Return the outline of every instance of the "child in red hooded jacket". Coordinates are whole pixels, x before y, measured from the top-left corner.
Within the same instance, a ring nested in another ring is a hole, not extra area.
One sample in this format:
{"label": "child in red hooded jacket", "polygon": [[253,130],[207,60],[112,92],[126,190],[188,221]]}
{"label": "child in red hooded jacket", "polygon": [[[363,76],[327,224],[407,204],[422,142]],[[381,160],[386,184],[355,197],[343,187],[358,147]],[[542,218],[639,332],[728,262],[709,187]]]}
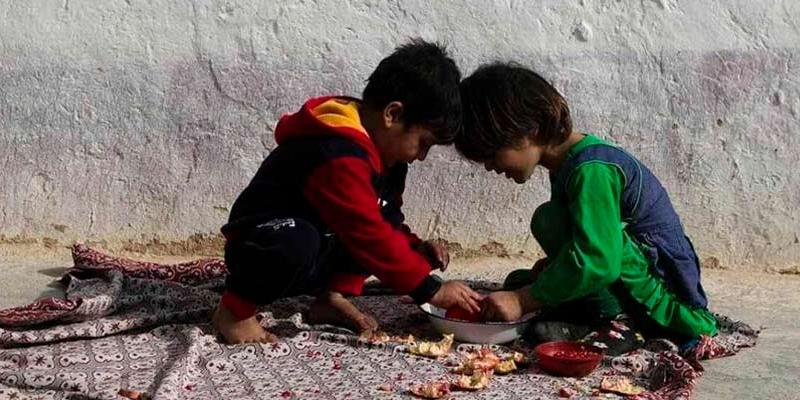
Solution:
{"label": "child in red hooded jacket", "polygon": [[360,295],[365,280],[372,275],[398,293],[407,294],[418,303],[428,302],[443,308],[460,307],[477,313],[480,296],[460,281],[443,282],[429,272],[434,268],[445,269],[448,262],[447,249],[437,241],[421,241],[404,223],[401,205],[408,164],[425,158],[432,145],[451,143],[460,127],[461,113],[459,90],[460,73],[455,63],[440,46],[415,39],[381,61],[369,78],[361,100],[343,97],[322,97],[309,100],[298,112],[282,117],[275,131],[277,147],[264,161],[255,176],[233,205],[228,223],[221,229],[226,238],[225,259],[229,269],[225,292],[213,317],[214,325],[228,343],[276,341],[276,337],[261,327],[255,317],[256,307],[284,297],[301,294],[317,294],[317,299],[308,312],[309,322],[342,325],[359,332],[378,329],[375,320],[359,310],[345,296]]}

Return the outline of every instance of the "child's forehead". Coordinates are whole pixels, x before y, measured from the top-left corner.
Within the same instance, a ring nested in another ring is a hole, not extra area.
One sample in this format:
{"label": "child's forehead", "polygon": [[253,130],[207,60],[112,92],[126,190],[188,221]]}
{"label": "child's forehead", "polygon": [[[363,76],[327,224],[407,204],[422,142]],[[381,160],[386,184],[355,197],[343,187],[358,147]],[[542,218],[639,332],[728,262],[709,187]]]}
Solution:
{"label": "child's forehead", "polygon": [[445,127],[430,123],[422,123],[416,123],[409,127],[409,129],[420,133],[422,139],[430,142],[434,144],[446,144],[452,142],[446,139],[455,135],[450,130]]}

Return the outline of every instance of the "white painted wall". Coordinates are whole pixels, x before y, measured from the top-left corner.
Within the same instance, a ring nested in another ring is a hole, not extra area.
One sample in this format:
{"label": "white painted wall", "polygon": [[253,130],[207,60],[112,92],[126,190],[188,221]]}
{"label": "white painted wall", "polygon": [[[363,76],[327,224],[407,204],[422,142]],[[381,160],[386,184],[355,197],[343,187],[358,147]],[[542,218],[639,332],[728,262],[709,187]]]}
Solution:
{"label": "white painted wall", "polygon": [[[786,267],[800,264],[800,179],[797,174],[800,147],[800,2],[792,0],[620,1],[420,1],[336,0],[324,1],[0,0],[0,232],[5,238],[49,238],[63,244],[78,239],[117,241],[180,240],[197,233],[214,233],[225,220],[228,207],[274,144],[271,131],[280,114],[297,109],[305,98],[325,94],[358,95],[371,69],[398,44],[413,35],[446,42],[466,75],[484,61],[513,59],[536,68],[562,89],[573,109],[576,127],[619,142],[642,159],[661,177],[702,257],[716,256],[724,265],[736,268]],[[440,236],[472,249],[494,240],[514,251],[538,251],[527,230],[531,213],[550,193],[542,170],[529,183],[520,187],[459,159],[452,149],[439,149],[411,171],[406,215],[423,236]]]}

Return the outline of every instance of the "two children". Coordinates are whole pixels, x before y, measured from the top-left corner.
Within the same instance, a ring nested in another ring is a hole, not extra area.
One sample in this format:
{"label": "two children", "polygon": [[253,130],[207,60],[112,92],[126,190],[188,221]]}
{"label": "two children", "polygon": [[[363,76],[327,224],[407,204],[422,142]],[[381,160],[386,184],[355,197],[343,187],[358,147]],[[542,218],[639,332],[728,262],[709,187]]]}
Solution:
{"label": "two children", "polygon": [[375,320],[357,309],[345,296],[360,294],[365,280],[372,274],[398,293],[410,295],[417,303],[429,303],[445,308],[456,306],[477,312],[480,295],[460,281],[442,282],[430,273],[433,268],[445,269],[448,261],[446,248],[439,243],[422,241],[405,225],[401,205],[408,164],[425,158],[432,145],[451,143],[461,126],[460,73],[455,63],[440,46],[420,41],[413,41],[382,60],[369,78],[361,100],[343,97],[322,97],[309,100],[298,112],[282,117],[275,131],[277,147],[264,161],[255,176],[233,205],[228,222],[221,230],[226,238],[225,258],[229,271],[225,292],[213,317],[214,326],[228,343],[276,341],[275,336],[264,330],[255,318],[256,306],[296,294],[317,294],[317,299],[308,312],[309,322],[343,325],[359,332],[378,328]]}
{"label": "two children", "polygon": [[[716,333],[715,319],[707,310],[697,258],[663,187],[647,168],[628,153],[596,137],[573,132],[568,107],[562,96],[540,76],[519,66],[502,64],[484,66],[461,83],[458,68],[439,46],[414,40],[382,61],[370,77],[361,99],[326,97],[309,100],[297,113],[282,117],[275,131],[277,146],[236,201],[223,231],[227,240],[225,258],[230,271],[225,292],[212,321],[228,343],[277,340],[255,320],[255,306],[296,294],[318,294],[308,316],[312,323],[336,323],[358,331],[377,329],[376,321],[356,308],[345,296],[360,294],[364,280],[372,274],[397,292],[408,294],[418,303],[428,302],[443,308],[460,307],[491,320],[513,320],[528,312],[543,309],[571,322],[568,340],[612,335],[622,346],[608,340],[618,353],[634,347],[638,339],[618,339],[619,331],[638,329],[687,338]],[[531,270],[516,271],[506,280],[506,290],[483,297],[459,281],[442,282],[428,273],[447,266],[447,251],[441,244],[419,240],[403,222],[402,197],[408,164],[424,159],[431,145],[453,143],[464,156],[523,184],[539,164],[550,170],[552,199],[536,210],[531,227],[547,256]],[[538,325],[540,339],[547,339],[547,325]],[[601,333],[589,331],[599,326],[614,326]]]}

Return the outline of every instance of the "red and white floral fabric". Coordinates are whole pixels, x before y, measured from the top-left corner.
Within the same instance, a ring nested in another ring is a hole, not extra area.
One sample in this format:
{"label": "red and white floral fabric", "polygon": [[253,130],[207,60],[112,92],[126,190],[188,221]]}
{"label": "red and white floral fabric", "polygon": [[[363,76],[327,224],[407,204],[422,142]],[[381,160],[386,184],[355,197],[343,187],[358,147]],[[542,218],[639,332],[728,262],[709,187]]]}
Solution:
{"label": "red and white floral fabric", "polygon": [[[267,345],[253,344],[230,346],[219,343],[208,323],[226,275],[222,260],[208,259],[171,265],[142,262],[109,256],[78,244],[73,249],[75,265],[61,281],[66,285],[66,298],[41,300],[27,306],[0,311],[0,398],[29,399],[122,399],[126,398],[187,399],[409,399],[408,387],[415,383],[448,377],[455,353],[439,361],[406,354],[403,345],[371,344],[346,331],[328,326],[310,326],[304,323],[301,312],[312,299],[304,296],[284,299],[261,310],[261,323],[283,338],[279,343]],[[517,373],[495,377],[488,389],[478,392],[455,392],[456,399],[556,399],[565,388],[577,393],[572,399],[587,398],[605,376],[625,376],[649,391],[636,397],[642,399],[688,399],[703,370],[698,360],[733,355],[741,348],[754,345],[758,333],[743,324],[721,317],[721,335],[705,339],[688,354],[679,354],[670,342],[655,342],[648,349],[605,360],[603,366],[584,379],[556,378],[543,373],[534,365]],[[354,301],[377,318],[386,332],[436,338],[425,317],[415,306],[401,303],[398,297],[374,287]],[[530,354],[530,349],[520,342],[510,347]],[[475,282],[477,287],[492,288],[495,284]],[[461,344],[454,351],[469,349],[473,345]]]}

